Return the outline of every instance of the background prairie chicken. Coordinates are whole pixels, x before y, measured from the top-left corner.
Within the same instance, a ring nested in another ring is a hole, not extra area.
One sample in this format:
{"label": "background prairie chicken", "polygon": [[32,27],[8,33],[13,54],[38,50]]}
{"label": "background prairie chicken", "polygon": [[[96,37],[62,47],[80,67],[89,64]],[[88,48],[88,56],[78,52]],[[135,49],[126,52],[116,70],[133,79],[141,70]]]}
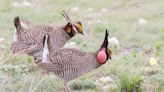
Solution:
{"label": "background prairie chicken", "polygon": [[14,53],[20,53],[27,54],[33,56],[35,60],[40,59],[41,59],[42,55],[43,47],[43,39],[46,34],[48,34],[51,39],[49,41],[49,51],[55,51],[63,47],[67,41],[73,37],[78,33],[84,34],[83,33],[83,27],[80,21],[74,23],[72,22],[71,21],[64,11],[63,11],[62,15],[67,19],[68,23],[66,25],[59,27],[54,27],[46,25],[41,25],[29,28],[26,28],[22,27],[19,17],[15,17],[14,20],[14,24],[16,28],[16,41],[14,41],[11,45],[11,51]]}
{"label": "background prairie chicken", "polygon": [[[88,72],[99,67],[105,63],[108,59],[109,57],[111,60],[111,50],[107,48],[108,46],[108,33],[106,29],[106,31],[105,38],[103,43],[102,44],[100,48],[97,52],[93,53],[89,52],[85,52],[77,49],[71,48],[66,48],[60,49],[54,52],[51,52],[49,53],[47,58],[48,62],[40,62],[38,63],[38,67],[42,70],[49,71],[47,72],[52,72],[59,77],[65,80],[65,85],[68,90],[70,90],[68,86],[67,85],[67,81],[71,80],[83,75]],[[48,41],[48,40],[52,38],[48,37],[48,33],[45,38],[46,38],[45,40],[46,42],[45,43],[49,44]],[[44,45],[47,49],[48,49],[48,46]]]}

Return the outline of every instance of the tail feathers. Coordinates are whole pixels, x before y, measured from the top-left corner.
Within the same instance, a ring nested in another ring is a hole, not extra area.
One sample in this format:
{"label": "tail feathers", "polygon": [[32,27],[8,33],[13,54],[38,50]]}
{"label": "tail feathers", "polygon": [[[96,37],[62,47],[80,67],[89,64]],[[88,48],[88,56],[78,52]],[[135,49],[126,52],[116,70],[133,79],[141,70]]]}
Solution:
{"label": "tail feathers", "polygon": [[20,20],[18,16],[14,18],[14,24],[17,30],[21,25]]}
{"label": "tail feathers", "polygon": [[106,49],[108,46],[108,30],[106,28],[106,31],[104,41],[101,47],[101,48],[105,47]]}
{"label": "tail feathers", "polygon": [[43,39],[43,49],[42,58],[43,60],[42,61],[46,62],[48,59],[49,49],[49,45],[48,47],[49,43],[48,44],[49,40],[49,36],[50,35],[46,34]]}

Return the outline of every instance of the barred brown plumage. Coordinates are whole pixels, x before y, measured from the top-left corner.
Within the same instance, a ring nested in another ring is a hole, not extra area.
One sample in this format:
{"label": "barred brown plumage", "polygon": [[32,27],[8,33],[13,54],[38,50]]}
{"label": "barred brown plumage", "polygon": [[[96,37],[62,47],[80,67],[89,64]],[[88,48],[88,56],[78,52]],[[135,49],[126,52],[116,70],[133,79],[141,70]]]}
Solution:
{"label": "barred brown plumage", "polygon": [[[51,61],[47,63],[41,62],[38,64],[40,69],[47,70],[49,72],[53,72],[58,76],[63,79],[69,81],[67,80],[71,80],[80,76],[87,72],[88,72],[94,69],[94,68],[98,68],[101,64],[98,63],[96,59],[96,54],[94,53],[87,53],[76,49],[70,48],[63,48],[65,49],[56,50],[58,51],[54,53],[50,53],[48,57],[48,60]],[[58,72],[58,74],[55,73]],[[70,76],[72,77],[69,77]]]}
{"label": "barred brown plumage", "polygon": [[73,37],[78,33],[82,33],[82,24],[80,22],[72,23],[68,22],[66,25],[59,27],[50,26],[46,25],[41,25],[33,27],[26,29],[28,28],[23,28],[20,22],[19,17],[15,17],[14,22],[15,28],[16,26],[17,32],[16,30],[17,41],[14,41],[11,45],[11,51],[14,53],[19,53],[19,51],[26,49],[32,46],[35,46],[35,48],[29,49],[28,52],[24,52],[24,54],[32,55],[35,59],[41,59],[43,48],[43,44],[42,46],[43,40],[43,38],[47,32],[51,39],[49,41],[49,51],[55,51],[63,47],[67,41]]}
{"label": "barred brown plumage", "polygon": [[45,70],[49,72],[52,72],[59,77],[67,81],[71,80],[83,75],[88,72],[99,67],[107,61],[109,57],[111,60],[111,53],[110,49],[106,48],[108,47],[108,33],[106,29],[106,31],[105,38],[103,43],[100,49],[95,53],[86,52],[76,49],[70,48],[66,48],[58,50],[54,52],[50,52],[48,55],[48,59],[46,59],[50,62],[40,62],[39,61],[38,66],[41,70]]}

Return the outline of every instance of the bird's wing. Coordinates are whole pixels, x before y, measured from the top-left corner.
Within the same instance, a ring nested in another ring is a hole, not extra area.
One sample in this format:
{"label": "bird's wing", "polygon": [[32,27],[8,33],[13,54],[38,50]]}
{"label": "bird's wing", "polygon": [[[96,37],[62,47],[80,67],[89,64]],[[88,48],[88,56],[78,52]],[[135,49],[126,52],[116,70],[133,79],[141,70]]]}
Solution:
{"label": "bird's wing", "polygon": [[28,53],[33,53],[38,51],[41,50],[42,47],[43,49],[42,45],[34,44],[22,42],[20,42],[16,41],[18,42],[13,42],[11,46],[11,48],[10,48],[13,53],[21,53],[19,54]]}
{"label": "bird's wing", "polygon": [[[80,51],[79,50],[71,49],[60,49],[62,50],[58,50],[55,54],[54,52],[53,54],[49,56],[51,64],[51,66],[53,66],[52,70],[54,71],[58,71],[67,69],[72,68],[76,68],[80,66],[77,66],[84,62],[85,61],[84,58],[85,60],[85,55],[88,53]],[[50,66],[49,68],[48,66],[47,68],[51,70]],[[43,63],[42,66],[44,66]]]}

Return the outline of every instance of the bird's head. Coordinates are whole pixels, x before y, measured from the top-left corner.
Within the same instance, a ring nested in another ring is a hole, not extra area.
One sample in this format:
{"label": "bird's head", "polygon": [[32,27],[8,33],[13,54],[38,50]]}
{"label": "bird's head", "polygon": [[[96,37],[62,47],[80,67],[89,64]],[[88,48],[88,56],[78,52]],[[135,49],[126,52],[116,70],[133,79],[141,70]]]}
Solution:
{"label": "bird's head", "polygon": [[83,26],[81,22],[80,21],[74,22],[71,21],[69,17],[64,10],[63,10],[62,14],[68,22],[68,23],[64,28],[67,33],[70,34],[74,35],[79,33],[82,34],[83,34]]}
{"label": "bird's head", "polygon": [[83,26],[81,22],[79,21],[72,24],[74,25],[72,26],[74,31],[77,33],[79,33],[83,34]]}

